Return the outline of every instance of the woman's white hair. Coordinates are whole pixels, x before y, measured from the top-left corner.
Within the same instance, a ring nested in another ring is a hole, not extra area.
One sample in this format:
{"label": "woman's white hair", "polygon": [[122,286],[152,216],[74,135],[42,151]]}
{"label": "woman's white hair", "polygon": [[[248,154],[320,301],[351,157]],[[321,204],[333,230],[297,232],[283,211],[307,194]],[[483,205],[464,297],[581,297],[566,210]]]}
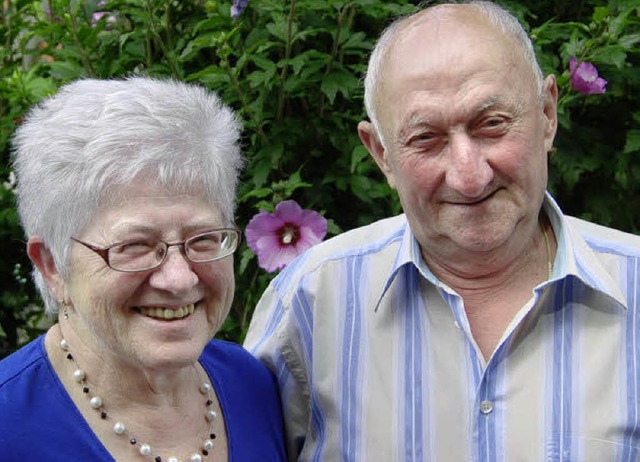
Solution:
{"label": "woman's white hair", "polygon": [[[121,80],[83,79],[62,87],[57,94],[31,109],[13,137],[13,164],[17,179],[17,208],[27,238],[36,235],[40,236],[52,254],[58,271],[66,278],[69,268],[70,237],[76,235],[88,224],[100,205],[116,197],[120,188],[135,181],[151,178],[172,193],[194,193],[203,197],[219,212],[226,225],[233,225],[236,189],[243,160],[239,146],[240,123],[234,113],[213,93],[201,87],[170,80],[158,80],[142,76]],[[54,315],[60,308],[38,270],[34,268],[34,281],[43,298],[47,314]]]}
{"label": "woman's white hair", "polygon": [[366,112],[377,133],[380,140],[384,144],[378,118],[378,93],[387,54],[398,40],[402,32],[412,23],[433,8],[445,5],[467,5],[477,10],[479,14],[485,15],[493,25],[497,27],[504,33],[513,37],[522,50],[523,54],[533,73],[539,98],[543,95],[544,76],[538,63],[532,41],[516,17],[506,9],[490,1],[478,0],[440,2],[436,5],[430,6],[410,15],[396,19],[384,30],[371,53],[364,81],[365,94],[364,99]]}

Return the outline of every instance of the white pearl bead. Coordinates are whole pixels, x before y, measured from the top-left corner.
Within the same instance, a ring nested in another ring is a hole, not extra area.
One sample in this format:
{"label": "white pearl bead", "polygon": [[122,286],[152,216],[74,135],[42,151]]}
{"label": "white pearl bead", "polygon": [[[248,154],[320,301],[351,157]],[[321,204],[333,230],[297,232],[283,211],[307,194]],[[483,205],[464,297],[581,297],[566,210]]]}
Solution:
{"label": "white pearl bead", "polygon": [[167,458],[167,462],[179,462],[179,459],[176,457],[172,457],[174,456]]}
{"label": "white pearl bead", "polygon": [[99,396],[95,396],[91,398],[90,403],[91,407],[95,409],[100,409],[102,406],[102,401],[100,397]]}
{"label": "white pearl bead", "polygon": [[190,462],[202,462],[202,457],[200,454],[196,453],[194,453],[190,458]]}
{"label": "white pearl bead", "polygon": [[75,381],[79,383],[85,379],[85,373],[84,371],[80,369],[76,369],[73,374]]}
{"label": "white pearl bead", "polygon": [[67,351],[69,350],[69,346],[67,341],[64,339],[62,339],[60,343],[60,346],[63,351]]}
{"label": "white pearl bead", "polygon": [[211,451],[214,447],[214,443],[212,440],[208,439],[204,442],[203,448],[206,449],[204,450]]}
{"label": "white pearl bead", "polygon": [[124,433],[126,429],[125,425],[121,422],[116,422],[114,425],[113,429],[116,434],[120,435]]}
{"label": "white pearl bead", "polygon": [[139,451],[141,455],[150,455],[151,453],[151,449],[150,445],[146,444],[142,444]]}
{"label": "white pearl bead", "polygon": [[211,422],[217,418],[217,413],[214,411],[213,410],[209,410],[208,412],[207,410],[206,417],[207,421]]}
{"label": "white pearl bead", "polygon": [[208,383],[205,382],[201,384],[200,388],[200,392],[203,394],[208,394],[211,390],[211,385]]}

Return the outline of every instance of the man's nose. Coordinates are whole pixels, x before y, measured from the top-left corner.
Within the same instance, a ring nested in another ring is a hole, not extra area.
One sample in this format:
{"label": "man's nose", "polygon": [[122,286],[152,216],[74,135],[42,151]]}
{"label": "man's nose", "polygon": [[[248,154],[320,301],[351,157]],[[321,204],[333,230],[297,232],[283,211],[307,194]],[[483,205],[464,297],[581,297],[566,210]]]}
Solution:
{"label": "man's nose", "polygon": [[488,184],[492,181],[494,173],[486,158],[484,150],[478,141],[474,140],[466,134],[455,134],[450,137],[448,149],[447,167],[445,180],[448,187],[460,194],[466,197],[473,198],[481,196]]}

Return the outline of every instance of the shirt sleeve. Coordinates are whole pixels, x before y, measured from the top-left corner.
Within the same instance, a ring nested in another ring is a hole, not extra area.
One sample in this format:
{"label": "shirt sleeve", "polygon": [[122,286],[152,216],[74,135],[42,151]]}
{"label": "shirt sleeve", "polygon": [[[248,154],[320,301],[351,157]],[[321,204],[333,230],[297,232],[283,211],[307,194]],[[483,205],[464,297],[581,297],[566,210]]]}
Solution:
{"label": "shirt sleeve", "polygon": [[285,426],[285,441],[289,462],[298,461],[309,429],[310,419],[309,373],[305,356],[305,348],[302,344],[302,338],[300,325],[289,306],[283,300],[272,284],[266,290],[256,308],[243,346],[268,367],[276,376],[281,396]]}

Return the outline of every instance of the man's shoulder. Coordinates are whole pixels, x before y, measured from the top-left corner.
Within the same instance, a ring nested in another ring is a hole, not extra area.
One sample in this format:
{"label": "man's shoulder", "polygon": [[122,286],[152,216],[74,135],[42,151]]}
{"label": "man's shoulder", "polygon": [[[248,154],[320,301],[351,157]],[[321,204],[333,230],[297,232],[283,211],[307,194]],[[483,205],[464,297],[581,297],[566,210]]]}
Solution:
{"label": "man's shoulder", "polygon": [[339,259],[379,252],[391,245],[397,243],[401,240],[407,225],[406,216],[402,214],[394,217],[382,219],[367,225],[349,230],[323,242],[311,248],[305,255],[309,263],[331,259]]}
{"label": "man's shoulder", "polygon": [[574,217],[567,216],[566,219],[572,229],[580,234],[584,240],[594,251],[599,252],[613,253],[623,256],[640,257],[640,236],[622,231]]}
{"label": "man's shoulder", "polygon": [[403,238],[407,224],[406,218],[404,214],[393,217],[382,219],[367,225],[349,230],[314,246],[290,263],[276,279],[290,283],[303,277],[307,274],[331,268],[332,264],[341,264],[348,260],[363,257],[377,258],[377,263],[387,262],[391,263]]}

